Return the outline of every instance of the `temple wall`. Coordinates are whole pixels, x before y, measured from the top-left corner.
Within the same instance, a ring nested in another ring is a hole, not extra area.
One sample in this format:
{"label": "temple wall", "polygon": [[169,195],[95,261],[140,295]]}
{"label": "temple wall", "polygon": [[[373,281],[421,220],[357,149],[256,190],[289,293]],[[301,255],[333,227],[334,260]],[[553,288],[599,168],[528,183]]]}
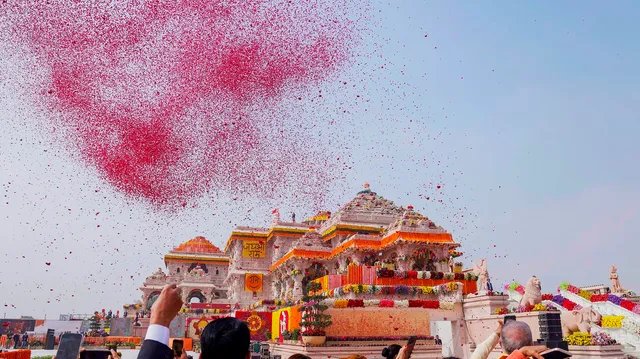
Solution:
{"label": "temple wall", "polygon": [[431,335],[431,321],[456,321],[462,319],[462,308],[458,302],[454,310],[450,310],[415,308],[381,308],[377,307],[363,308],[328,309],[326,313],[331,315],[333,324],[327,329],[327,336],[390,336]]}

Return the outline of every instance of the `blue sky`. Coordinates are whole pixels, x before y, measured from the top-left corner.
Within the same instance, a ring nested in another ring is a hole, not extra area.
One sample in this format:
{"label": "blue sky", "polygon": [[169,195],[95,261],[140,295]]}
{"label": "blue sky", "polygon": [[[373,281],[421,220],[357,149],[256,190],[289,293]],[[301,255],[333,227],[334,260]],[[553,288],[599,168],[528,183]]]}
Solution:
{"label": "blue sky", "polygon": [[[454,234],[462,243],[466,264],[485,256],[494,283],[525,282],[530,275],[541,277],[544,292],[551,292],[564,279],[578,285],[607,283],[609,265],[618,264],[622,285],[640,291],[640,279],[633,269],[639,248],[640,197],[637,137],[640,127],[640,46],[636,38],[640,28],[634,16],[640,11],[640,3],[620,1],[606,5],[595,1],[531,2],[395,2],[376,3],[371,15],[372,28],[353,63],[339,75],[357,87],[341,90],[328,84],[320,85],[327,97],[321,107],[308,107],[306,116],[336,120],[335,133],[345,136],[350,145],[335,149],[355,164],[344,180],[327,190],[327,205],[330,210],[350,199],[366,180],[378,192],[402,205],[412,204]],[[0,78],[7,80],[0,89],[0,130],[6,134],[0,142],[0,151],[5,159],[0,165],[0,183],[12,182],[7,205],[0,206],[1,243],[5,253],[1,284],[0,303],[16,304],[18,308],[5,308],[8,316],[27,314],[56,316],[59,312],[89,312],[102,307],[115,309],[140,297],[136,289],[150,272],[162,265],[161,257],[170,247],[199,234],[222,246],[234,224],[268,224],[270,208],[279,207],[284,214],[294,210],[299,218],[312,213],[312,206],[284,194],[281,203],[248,198],[235,202],[222,195],[217,203],[173,214],[159,213],[140,201],[129,200],[117,193],[38,130],[31,120],[44,116],[19,89],[20,69],[15,66],[17,60],[0,47],[3,63]],[[349,114],[331,110],[333,105],[358,94],[370,102],[349,102]],[[434,188],[442,184],[442,195]]]}

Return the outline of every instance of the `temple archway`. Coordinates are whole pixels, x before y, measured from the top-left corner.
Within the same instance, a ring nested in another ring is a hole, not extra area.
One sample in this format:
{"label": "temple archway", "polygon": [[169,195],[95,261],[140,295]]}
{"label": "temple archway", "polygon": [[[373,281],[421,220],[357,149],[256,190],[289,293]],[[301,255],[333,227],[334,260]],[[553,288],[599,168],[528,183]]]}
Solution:
{"label": "temple archway", "polygon": [[157,291],[150,293],[147,300],[147,304],[145,309],[149,310],[158,298],[160,294],[160,292],[158,291]]}
{"label": "temple archway", "polygon": [[188,267],[187,273],[191,272],[194,268],[198,266],[206,273],[208,273],[208,269],[206,265],[207,264],[193,263]]}
{"label": "temple archway", "polygon": [[191,291],[187,297],[187,303],[191,304],[192,303],[206,303],[206,298],[202,292],[201,290],[197,289]]}

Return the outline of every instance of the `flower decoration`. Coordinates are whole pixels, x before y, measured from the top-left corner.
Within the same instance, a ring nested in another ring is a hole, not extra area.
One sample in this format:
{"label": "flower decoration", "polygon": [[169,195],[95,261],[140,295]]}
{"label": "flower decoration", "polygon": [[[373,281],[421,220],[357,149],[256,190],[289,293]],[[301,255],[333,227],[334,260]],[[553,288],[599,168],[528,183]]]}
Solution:
{"label": "flower decoration", "polygon": [[403,300],[381,299],[357,300],[331,299],[324,299],[320,304],[332,308],[340,309],[349,308],[369,307],[390,308],[415,308],[436,309],[451,310],[455,309],[455,302],[445,301],[442,302],[433,300]]}
{"label": "flower decoration", "polygon": [[516,308],[516,313],[522,313],[531,312],[533,308],[533,307],[528,305],[526,306],[519,305],[517,309]]}
{"label": "flower decoration", "polygon": [[494,314],[499,315],[505,315],[509,313],[509,312],[508,308],[504,307],[500,308],[496,308],[494,311]]}
{"label": "flower decoration", "polygon": [[565,339],[569,345],[583,346],[587,346],[591,345],[592,339],[592,337],[590,333],[582,332],[576,332],[566,337]]}
{"label": "flower decoration", "polygon": [[624,299],[621,302],[620,306],[630,311],[634,311],[633,310],[636,304],[628,300]]}
{"label": "flower decoration", "polygon": [[578,294],[577,295],[580,293],[580,289],[577,287],[569,284],[566,290],[574,294]]}
{"label": "flower decoration", "polygon": [[622,328],[622,321],[626,318],[623,316],[602,316],[602,320],[601,325],[604,328]]}
{"label": "flower decoration", "polygon": [[379,301],[379,307],[381,307],[392,308],[394,305],[394,301],[392,300],[384,299]]}
{"label": "flower decoration", "polygon": [[590,301],[590,300],[593,295],[593,294],[585,290],[580,290],[578,294],[581,297],[585,299]]}
{"label": "flower decoration", "polygon": [[603,346],[613,345],[617,344],[616,340],[612,338],[607,334],[603,332],[596,332],[591,334],[592,338],[591,346],[592,345]]}
{"label": "flower decoration", "polygon": [[333,307],[336,308],[347,308],[348,302],[348,300],[338,299],[336,299],[333,304]]}
{"label": "flower decoration", "polygon": [[622,300],[623,299],[615,295],[611,294],[609,294],[607,298],[608,301],[614,304],[619,305],[621,304]]}
{"label": "flower decoration", "polygon": [[562,282],[559,287],[559,290],[564,290],[566,291],[570,285],[570,283],[566,282]]}
{"label": "flower decoration", "polygon": [[623,328],[629,332],[634,333],[637,335],[640,335],[640,322],[636,321],[631,318],[626,318],[622,320],[622,328]]}
{"label": "flower decoration", "polygon": [[562,306],[565,299],[563,296],[559,295],[555,295],[554,297],[553,295],[552,301],[557,304],[561,306]]}
{"label": "flower decoration", "polygon": [[546,305],[542,303],[538,303],[533,306],[532,311],[546,311],[548,310]]}

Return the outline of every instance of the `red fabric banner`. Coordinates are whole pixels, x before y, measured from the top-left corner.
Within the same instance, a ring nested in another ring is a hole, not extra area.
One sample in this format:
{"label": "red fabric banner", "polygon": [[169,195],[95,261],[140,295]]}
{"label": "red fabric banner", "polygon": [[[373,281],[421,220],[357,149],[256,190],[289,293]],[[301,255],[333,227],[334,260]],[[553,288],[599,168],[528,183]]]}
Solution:
{"label": "red fabric banner", "polygon": [[258,341],[262,341],[267,340],[266,331],[271,330],[272,326],[272,312],[259,312],[239,311],[235,313],[236,318],[245,321],[249,327],[251,336],[251,340]]}

